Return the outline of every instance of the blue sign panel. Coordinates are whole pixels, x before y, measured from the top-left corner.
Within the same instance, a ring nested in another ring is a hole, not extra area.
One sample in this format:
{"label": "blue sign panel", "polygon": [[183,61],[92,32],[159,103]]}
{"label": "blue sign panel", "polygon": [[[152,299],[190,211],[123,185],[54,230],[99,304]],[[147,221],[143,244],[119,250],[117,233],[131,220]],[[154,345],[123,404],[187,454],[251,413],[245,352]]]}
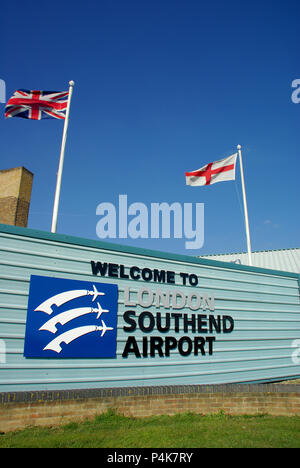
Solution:
{"label": "blue sign panel", "polygon": [[24,353],[24,357],[59,358],[116,358],[117,322],[118,286],[113,284],[90,282],[32,275],[30,283]]}

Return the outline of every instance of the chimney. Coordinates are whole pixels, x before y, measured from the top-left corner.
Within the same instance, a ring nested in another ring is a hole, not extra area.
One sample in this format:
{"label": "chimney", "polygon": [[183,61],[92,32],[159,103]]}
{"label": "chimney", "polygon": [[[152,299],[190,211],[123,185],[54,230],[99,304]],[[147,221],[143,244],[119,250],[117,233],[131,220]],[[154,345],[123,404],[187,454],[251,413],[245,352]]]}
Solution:
{"label": "chimney", "polygon": [[33,176],[33,174],[24,167],[11,168],[13,169],[0,170],[0,223],[24,227],[27,227],[28,217],[31,195]]}

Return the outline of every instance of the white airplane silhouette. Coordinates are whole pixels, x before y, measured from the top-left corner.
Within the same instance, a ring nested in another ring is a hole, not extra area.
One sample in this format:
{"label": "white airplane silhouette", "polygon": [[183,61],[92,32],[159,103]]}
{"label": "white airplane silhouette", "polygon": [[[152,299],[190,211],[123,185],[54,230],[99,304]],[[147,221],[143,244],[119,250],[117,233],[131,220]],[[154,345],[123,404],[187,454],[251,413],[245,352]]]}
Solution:
{"label": "white airplane silhouette", "polygon": [[101,320],[103,326],[88,325],[90,326],[84,326],[72,329],[60,335],[46,345],[42,350],[52,350],[58,353],[60,353],[62,349],[61,347],[61,343],[69,344],[76,339],[82,336],[95,331],[102,331],[101,338],[105,334],[107,330],[113,330],[113,327],[107,327],[103,320]]}
{"label": "white airplane silhouette", "polygon": [[97,326],[97,330],[102,330],[101,337],[103,337],[103,336],[106,332],[108,330],[113,330],[113,328],[111,327],[107,327],[103,320],[101,320],[102,326]]}
{"label": "white airplane silhouette", "polygon": [[78,317],[91,313],[97,313],[97,319],[102,315],[100,314],[109,312],[109,309],[102,309],[102,308],[98,301],[97,304],[98,308],[86,307],[79,308],[68,310],[57,315],[56,315],[42,325],[38,330],[44,330],[48,331],[52,333],[56,333],[57,329],[56,325],[59,323],[63,325]]}
{"label": "white airplane silhouette", "polygon": [[38,306],[34,311],[39,311],[44,312],[49,315],[53,314],[52,305],[60,306],[65,303],[73,299],[84,296],[88,295],[89,296],[93,295],[92,302],[99,296],[105,295],[105,293],[97,291],[95,285],[93,285],[93,290],[72,290],[63,292],[53,296],[49,298]]}
{"label": "white airplane silhouette", "polygon": [[98,308],[99,309],[94,309],[95,312],[98,311],[97,318],[98,319],[101,315],[103,313],[107,313],[110,311],[107,309],[102,309],[101,304],[100,306],[99,302],[97,302]]}

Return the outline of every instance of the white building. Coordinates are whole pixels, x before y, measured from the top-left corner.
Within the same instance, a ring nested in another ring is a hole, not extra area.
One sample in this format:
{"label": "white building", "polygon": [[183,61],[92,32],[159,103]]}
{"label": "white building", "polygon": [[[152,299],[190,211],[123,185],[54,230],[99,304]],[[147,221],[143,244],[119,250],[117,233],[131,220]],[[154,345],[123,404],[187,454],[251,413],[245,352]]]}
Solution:
{"label": "white building", "polygon": [[[260,251],[252,252],[252,260],[253,266],[277,270],[292,272],[300,274],[300,248],[293,248],[291,249],[285,249],[265,251]],[[235,262],[233,263],[248,265],[248,255],[245,251],[241,253],[237,253],[223,254],[200,256],[200,258],[204,258],[221,261],[230,262]]]}

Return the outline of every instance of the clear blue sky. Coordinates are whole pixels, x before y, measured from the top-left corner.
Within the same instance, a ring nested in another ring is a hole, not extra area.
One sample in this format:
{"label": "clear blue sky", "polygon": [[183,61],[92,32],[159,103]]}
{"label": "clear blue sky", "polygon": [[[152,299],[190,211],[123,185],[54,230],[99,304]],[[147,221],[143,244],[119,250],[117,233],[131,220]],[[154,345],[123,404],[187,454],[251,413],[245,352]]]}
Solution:
{"label": "clear blue sky", "polygon": [[[11,0],[1,6],[1,77],[6,83],[7,100],[17,88],[66,91],[70,79],[75,80],[65,158],[57,232],[96,240],[96,206],[103,201],[117,204],[119,194],[127,194],[129,203],[142,202],[149,207],[151,202],[197,202],[205,204],[205,243],[200,251],[185,250],[184,239],[131,239],[113,242],[190,255],[246,251],[244,222],[240,204],[242,195],[239,169],[236,182],[226,182],[200,188],[186,186],[184,173],[232,154],[238,143],[242,145],[252,248],[257,250],[299,247],[300,106],[291,102],[292,80],[300,78],[299,45],[299,0],[248,1],[154,0],[125,0],[26,2]],[[55,120],[33,121],[15,118],[4,120],[4,103],[1,107],[1,169],[23,166],[34,173],[34,180],[28,228],[50,231],[63,122]]]}

